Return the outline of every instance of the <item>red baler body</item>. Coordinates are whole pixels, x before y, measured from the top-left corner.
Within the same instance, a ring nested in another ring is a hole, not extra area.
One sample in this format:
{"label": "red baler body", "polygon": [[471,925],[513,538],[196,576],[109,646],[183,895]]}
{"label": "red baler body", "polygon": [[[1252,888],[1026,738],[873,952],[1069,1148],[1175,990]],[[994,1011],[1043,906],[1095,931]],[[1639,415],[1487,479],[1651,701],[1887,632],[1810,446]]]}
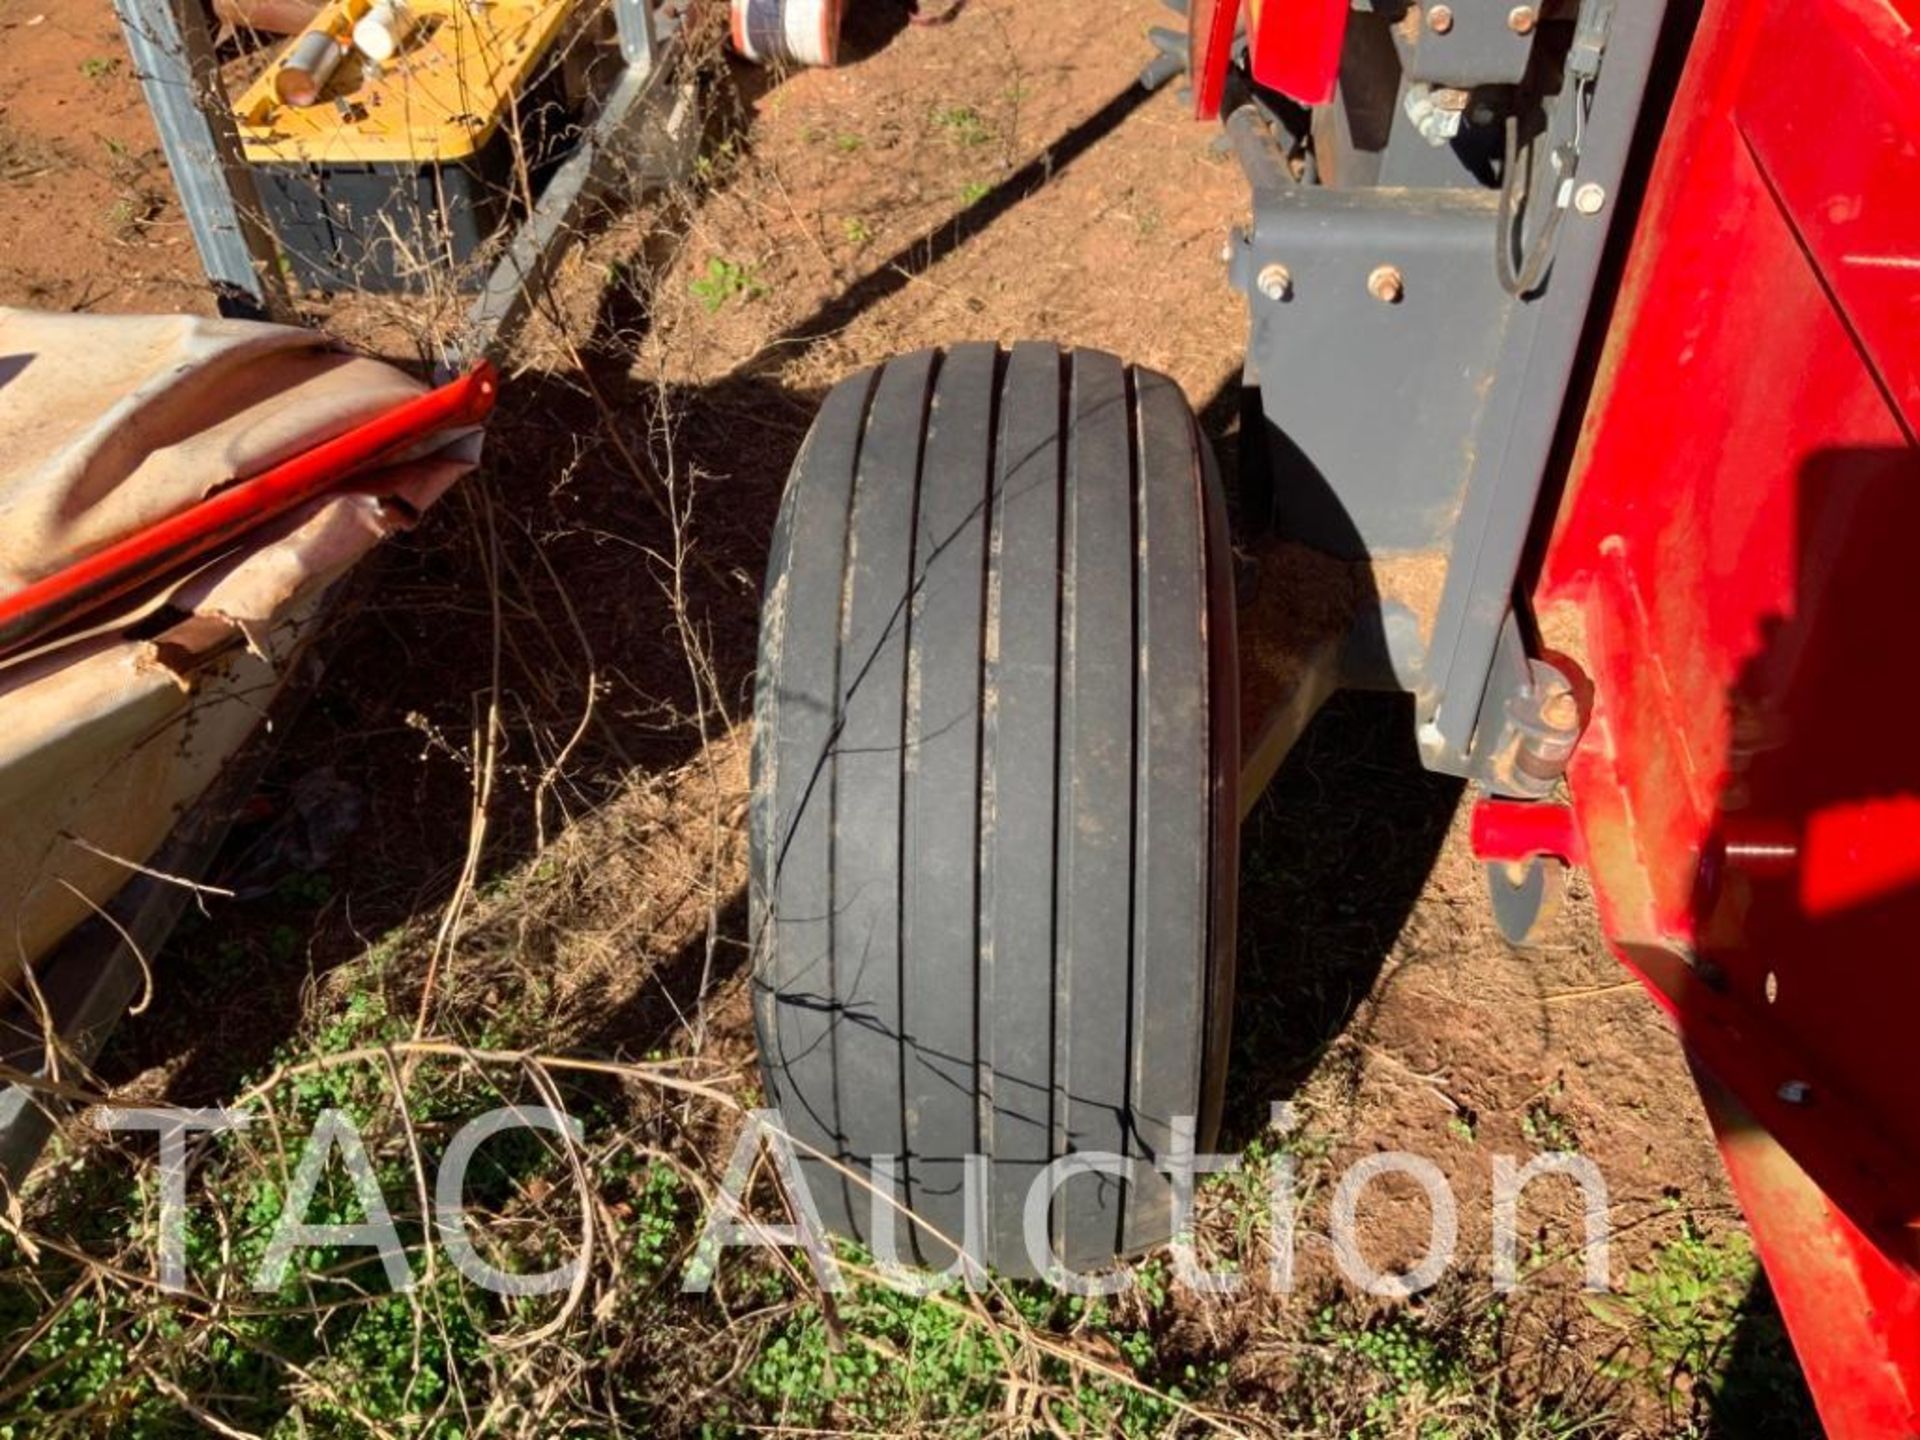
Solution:
{"label": "red baler body", "polygon": [[1920,667],[1911,627],[1920,622],[1920,149],[1920,48],[1908,18],[1884,0],[1707,5],[1651,173],[1534,604],[1548,648],[1560,642],[1593,683],[1592,718],[1568,772],[1575,815],[1607,930],[1620,954],[1673,1016],[1696,1064],[1720,1141],[1828,1427],[1838,1436],[1920,1433],[1920,1072],[1914,1049],[1920,1001]]}

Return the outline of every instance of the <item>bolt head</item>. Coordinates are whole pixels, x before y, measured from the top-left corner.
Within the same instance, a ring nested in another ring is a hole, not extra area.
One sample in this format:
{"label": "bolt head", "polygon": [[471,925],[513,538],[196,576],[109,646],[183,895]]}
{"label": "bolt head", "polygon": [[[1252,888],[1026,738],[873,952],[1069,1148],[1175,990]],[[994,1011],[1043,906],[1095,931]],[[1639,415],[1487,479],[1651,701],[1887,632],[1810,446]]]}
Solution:
{"label": "bolt head", "polygon": [[1520,5],[1513,8],[1508,13],[1507,22],[1509,29],[1515,34],[1524,36],[1533,32],[1537,22],[1537,12],[1532,5]]}
{"label": "bolt head", "polygon": [[1285,265],[1274,263],[1262,268],[1255,282],[1261,294],[1270,301],[1281,302],[1290,299],[1292,292],[1292,281],[1290,272]]}
{"label": "bolt head", "polygon": [[1369,294],[1382,303],[1397,304],[1404,296],[1404,277],[1398,267],[1390,264],[1384,264],[1374,268],[1368,276],[1367,287]]}
{"label": "bolt head", "polygon": [[1580,720],[1580,708],[1577,698],[1569,691],[1558,691],[1546,699],[1541,711],[1541,718],[1549,726],[1557,730],[1568,731],[1576,728]]}
{"label": "bolt head", "polygon": [[1573,200],[1574,207],[1580,214],[1589,216],[1599,213],[1606,201],[1606,193],[1603,187],[1597,183],[1589,182],[1579,186],[1574,193]]}
{"label": "bolt head", "polygon": [[1779,1098],[1788,1104],[1801,1105],[1808,1104],[1812,1096],[1812,1088],[1809,1083],[1801,1080],[1790,1080],[1780,1085],[1777,1092]]}
{"label": "bolt head", "polygon": [[1429,29],[1436,34],[1446,34],[1453,28],[1454,17],[1450,5],[1438,4],[1428,8],[1426,12],[1426,22]]}

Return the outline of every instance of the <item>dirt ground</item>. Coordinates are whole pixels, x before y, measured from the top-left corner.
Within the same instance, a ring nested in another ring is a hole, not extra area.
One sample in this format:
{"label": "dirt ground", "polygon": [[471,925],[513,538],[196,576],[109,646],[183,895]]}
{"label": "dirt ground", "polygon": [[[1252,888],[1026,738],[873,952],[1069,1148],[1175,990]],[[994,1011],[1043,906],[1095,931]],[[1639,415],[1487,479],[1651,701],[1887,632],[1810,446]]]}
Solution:
{"label": "dirt ground", "polygon": [[[778,77],[736,68],[711,90],[714,134],[689,192],[612,215],[573,258],[511,371],[485,471],[383,561],[377,589],[327,643],[328,675],[294,724],[219,874],[241,897],[194,916],[160,966],[154,1012],[122,1027],[100,1069],[120,1095],[217,1104],[349,1012],[353,991],[472,1045],[622,1057],[693,1056],[743,1097],[754,1088],[743,976],[745,739],[760,567],[781,482],[820,395],[853,369],[899,351],[965,339],[1051,338],[1114,350],[1176,377],[1230,457],[1245,315],[1218,256],[1247,202],[1241,177],[1171,90],[1150,97],[1134,85],[1157,4],[973,0],[947,26],[907,26],[899,6],[855,6],[848,65]],[[1176,1290],[1141,1321],[1151,1360],[1077,1322],[1063,1332],[1203,1401],[1210,1422],[1254,1433],[1800,1435],[1812,1425],[1673,1034],[1606,952],[1581,884],[1546,945],[1517,955],[1493,932],[1456,785],[1421,771],[1397,701],[1342,696],[1320,718],[1248,824],[1229,1141],[1255,1168],[1285,1154],[1297,1166],[1304,1230],[1325,1235],[1332,1180],[1353,1159],[1396,1150],[1430,1158],[1459,1200],[1461,1261],[1436,1290],[1407,1302],[1374,1301],[1339,1279],[1325,1242],[1302,1239],[1294,1293],[1217,1300]],[[0,303],[94,312],[211,309],[107,0],[0,0]],[[1539,1275],[1504,1300],[1488,1288],[1493,1157],[1575,1150],[1607,1181],[1613,1296],[1582,1296],[1571,1188],[1530,1190],[1524,1234]],[[1423,1194],[1395,1179],[1368,1192],[1362,1249],[1381,1268],[1417,1261],[1428,1229]],[[432,349],[414,311],[308,299],[311,317],[411,365]],[[1200,1234],[1249,1270],[1266,1264],[1246,1186],[1208,1188]],[[729,1433],[661,1403],[677,1362],[641,1348],[634,1367],[660,1433]],[[722,1151],[728,1132],[689,1124],[679,1135]],[[874,1427],[829,1405],[814,1428]],[[736,1393],[731,1416],[789,1421]],[[1292,1134],[1268,1124],[1280,1101],[1294,1104]]]}

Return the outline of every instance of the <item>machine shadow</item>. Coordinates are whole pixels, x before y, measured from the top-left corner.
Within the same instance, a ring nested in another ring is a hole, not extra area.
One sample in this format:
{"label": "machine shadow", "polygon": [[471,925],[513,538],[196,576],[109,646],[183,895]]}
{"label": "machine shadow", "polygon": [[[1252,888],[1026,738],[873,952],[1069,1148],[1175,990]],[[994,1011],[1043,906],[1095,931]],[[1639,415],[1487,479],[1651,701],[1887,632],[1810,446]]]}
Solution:
{"label": "machine shadow", "polygon": [[910,0],[882,0],[882,3],[853,6],[842,18],[839,42],[838,63],[844,66],[858,63],[878,53],[910,24]]}
{"label": "machine shadow", "polygon": [[1235,1024],[1219,1148],[1237,1151],[1270,1124],[1270,1104],[1290,1099],[1345,1029],[1372,988],[1434,865],[1464,787],[1461,781],[1424,770],[1414,746],[1411,698],[1349,691],[1336,695],[1314,719],[1242,827]]}
{"label": "machine shadow", "polygon": [[1736,1325],[1726,1347],[1719,1383],[1709,1389],[1696,1421],[1701,1434],[1715,1440],[1796,1440],[1821,1433],[1811,1396],[1764,1272],[1757,1272],[1739,1306]]}
{"label": "machine shadow", "polygon": [[[702,388],[697,406],[634,386],[616,359],[589,354],[580,373],[522,379],[495,417],[489,473],[447,500],[412,539],[383,558],[373,596],[323,638],[329,676],[294,720],[208,879],[242,892],[189,911],[157,971],[160,997],[150,1018],[129,1020],[110,1042],[98,1068],[111,1083],[165,1065],[177,1104],[213,1103],[296,1032],[313,986],[337,967],[433,930],[452,892],[471,830],[477,746],[495,709],[495,791],[474,888],[484,899],[536,861],[560,824],[583,824],[631,792],[698,760],[702,708],[717,741],[744,718],[750,694],[765,551],[783,482],[819,397],[740,377]],[[607,1008],[582,1010],[594,1047],[639,1054],[681,1006],[691,1015],[706,954],[658,960],[638,935],[620,943],[632,966]],[[674,529],[656,509],[646,475],[656,472],[654,421],[669,407],[683,408],[671,441],[682,482],[695,475],[685,635],[672,616]],[[379,978],[389,1012],[411,1014],[421,978],[406,964]],[[316,846],[329,815],[304,803],[314,794],[346,799],[346,817]],[[738,965],[737,946],[715,946],[711,984]],[[693,682],[687,636],[702,646],[709,686]]]}
{"label": "machine shadow", "polygon": [[[1242,826],[1234,1030],[1219,1143],[1223,1150],[1238,1150],[1270,1124],[1270,1106],[1293,1096],[1366,999],[1431,872],[1464,788],[1460,780],[1425,770],[1415,746],[1411,696],[1347,688],[1335,694],[1310,722]],[[1242,561],[1242,671],[1261,662],[1246,634],[1255,607],[1302,606],[1296,586],[1257,572],[1274,525],[1277,452],[1286,446],[1262,413],[1257,389],[1232,376],[1200,409],[1201,427],[1214,444],[1228,488],[1228,507]],[[1347,669],[1375,670],[1386,652],[1378,599],[1360,565],[1342,571],[1357,588],[1351,598],[1358,621],[1346,644]],[[1277,483],[1292,484],[1302,458],[1293,453]],[[1351,536],[1351,524],[1335,513],[1329,522]]]}

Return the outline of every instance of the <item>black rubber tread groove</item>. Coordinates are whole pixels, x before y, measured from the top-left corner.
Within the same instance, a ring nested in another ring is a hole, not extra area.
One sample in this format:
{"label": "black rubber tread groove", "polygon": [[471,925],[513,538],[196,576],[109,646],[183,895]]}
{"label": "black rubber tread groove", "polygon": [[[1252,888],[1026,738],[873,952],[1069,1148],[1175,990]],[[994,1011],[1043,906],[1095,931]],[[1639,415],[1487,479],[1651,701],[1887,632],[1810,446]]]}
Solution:
{"label": "black rubber tread groove", "polygon": [[1005,366],[991,523],[982,712],[980,971],[982,1153],[989,1157],[988,1244],[993,1263],[1010,1274],[1030,1274],[1023,1238],[1023,1204],[1029,1186],[1053,1157],[1053,1004],[1057,715],[1065,391],[1063,356],[1050,344],[1014,345]]}
{"label": "black rubber tread groove", "polygon": [[835,389],[826,400],[794,466],[807,483],[790,485],[783,497],[765,594],[755,699],[753,832],[756,852],[750,926],[756,957],[755,1011],[770,1101],[798,1143],[803,1177],[823,1210],[831,1198],[845,1211],[845,1184],[837,1171],[807,1148],[832,1156],[845,1152],[836,1093],[831,858],[832,756],[840,662],[840,602],[852,492],[875,375],[867,372]]}
{"label": "black rubber tread groove", "polygon": [[[1074,1151],[1122,1156],[1130,1176],[1077,1175],[1055,1191],[1050,1239],[1070,1265],[1087,1268],[1167,1238],[1170,1188],[1151,1169],[1172,1143],[1174,1118],[1203,1110],[1197,1142],[1208,1143],[1227,1029],[1212,1007],[1231,991],[1232,860],[1235,843],[1232,603],[1216,477],[1189,408],[1172,382],[1099,353],[1034,344],[911,355],[846,383],[830,396],[790,481],[772,557],[756,709],[754,862],[757,1010],[769,1094],[796,1136],[858,1168],[886,1153],[923,1224],[886,1251],[938,1267],[952,1258],[937,1234],[984,1237],[984,1258],[1007,1274],[1034,1274],[1023,1219],[1030,1184],[1049,1162]],[[813,1165],[803,1172],[829,1228],[866,1239],[873,1210],[865,1190]],[[989,1179],[969,1226],[963,1156],[985,1154]]]}
{"label": "black rubber tread groove", "polygon": [[[833,756],[834,1014],[838,1036],[836,1079],[843,1134],[853,1156],[906,1156],[901,973],[903,735],[915,515],[927,404],[940,356],[929,350],[897,359],[882,369],[869,414],[854,491],[842,605],[839,728]],[[852,1195],[849,1233],[865,1241],[872,1207],[870,1191]]]}
{"label": "black rubber tread groove", "polygon": [[916,537],[909,638],[902,842],[902,954],[913,958],[902,977],[907,1103],[905,1197],[925,1228],[914,1226],[913,1255],[923,1264],[945,1269],[956,1256],[939,1236],[965,1241],[964,1157],[981,1152],[976,1090],[978,974],[978,827],[984,591],[989,487],[993,472],[999,349],[990,344],[952,346],[940,367],[929,413]]}
{"label": "black rubber tread groove", "polygon": [[[1125,372],[1117,358],[1083,350],[1072,356],[1061,618],[1057,957],[1054,1153],[1125,1154],[1130,1051],[1125,1030],[1131,1013],[1132,796],[1135,648],[1132,622],[1134,565],[1132,428]],[[1111,1256],[1119,1246],[1125,1184],[1110,1173],[1075,1175],[1058,1189],[1054,1205],[1063,1256],[1075,1267]]]}

